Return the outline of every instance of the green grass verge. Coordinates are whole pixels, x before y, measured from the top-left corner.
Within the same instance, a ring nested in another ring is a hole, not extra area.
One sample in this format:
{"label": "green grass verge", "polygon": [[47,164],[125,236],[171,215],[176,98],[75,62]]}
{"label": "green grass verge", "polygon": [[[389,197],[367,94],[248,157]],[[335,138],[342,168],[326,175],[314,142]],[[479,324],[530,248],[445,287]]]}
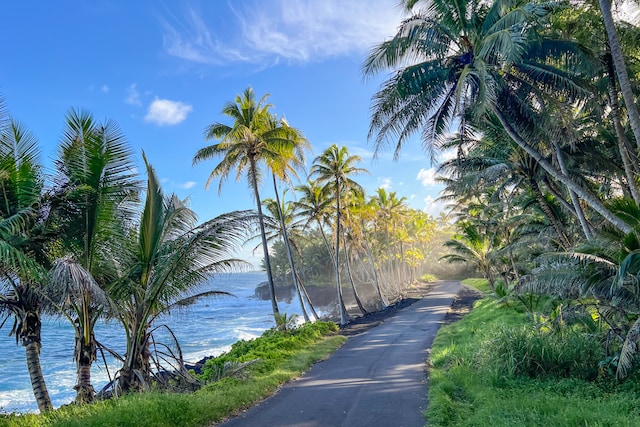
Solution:
{"label": "green grass verge", "polygon": [[530,323],[526,313],[518,307],[498,303],[495,299],[488,297],[477,302],[473,310],[460,321],[442,328],[434,341],[430,359],[427,422],[429,426],[473,426],[477,427],[526,426],[640,426],[640,395],[636,381],[628,381],[623,384],[616,384],[610,380],[585,381],[571,377],[512,375],[505,372],[499,362],[490,358],[486,350],[496,338],[496,331],[511,328],[515,331],[527,328]]}
{"label": "green grass verge", "polygon": [[[275,351],[270,354],[276,359],[274,363],[266,352],[262,352],[263,361],[251,368],[252,376],[247,381],[229,378],[213,383],[194,393],[186,394],[152,392],[125,396],[121,398],[100,402],[90,405],[64,407],[45,415],[28,414],[19,416],[13,415],[0,419],[0,426],[28,427],[33,426],[76,426],[80,427],[103,426],[133,427],[138,426],[205,426],[221,420],[253,405],[271,395],[284,383],[297,377],[317,361],[324,359],[342,345],[347,340],[343,335],[317,335],[311,341],[295,339],[295,334],[291,334],[292,341],[298,342],[300,346],[290,345],[284,356]],[[273,333],[255,340],[258,348],[264,348],[265,343],[273,340]],[[278,341],[282,342],[282,336],[277,336]],[[270,369],[264,369],[265,363]]]}
{"label": "green grass verge", "polygon": [[493,292],[489,284],[488,280],[481,278],[469,278],[461,281],[462,284],[468,286],[475,288],[484,293],[489,293]]}

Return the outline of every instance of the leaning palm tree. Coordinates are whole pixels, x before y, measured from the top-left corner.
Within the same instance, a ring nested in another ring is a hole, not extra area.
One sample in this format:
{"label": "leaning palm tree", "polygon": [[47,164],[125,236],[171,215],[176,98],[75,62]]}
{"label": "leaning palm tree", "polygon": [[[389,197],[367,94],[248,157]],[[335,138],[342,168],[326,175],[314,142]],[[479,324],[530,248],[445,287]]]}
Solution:
{"label": "leaning palm tree", "polygon": [[[403,22],[394,37],[374,48],[364,64],[364,74],[370,76],[390,68],[396,70],[374,96],[369,136],[375,137],[376,152],[384,148],[391,139],[396,139],[395,151],[396,157],[412,134],[421,132],[423,145],[432,155],[438,150],[441,137],[447,133],[450,125],[457,122],[464,123],[469,117],[478,125],[482,125],[486,117],[494,116],[511,139],[539,164],[549,175],[572,191],[607,221],[625,233],[631,232],[631,227],[619,218],[591,191],[556,167],[546,156],[545,147],[531,142],[528,137],[539,125],[540,117],[545,115],[547,105],[556,103],[558,99],[568,102],[586,100],[592,93],[579,83],[581,75],[571,70],[557,68],[559,64],[589,62],[578,45],[566,40],[557,40],[546,36],[543,31],[546,20],[555,9],[555,4],[498,0],[490,3],[465,0],[423,2],[425,7]],[[403,4],[409,9],[423,1],[407,0]]]}
{"label": "leaning palm tree", "polygon": [[348,322],[349,316],[344,305],[340,281],[340,266],[339,261],[340,257],[341,221],[342,201],[347,193],[351,191],[363,192],[361,186],[351,178],[352,175],[367,172],[366,169],[355,166],[362,159],[356,155],[350,155],[347,148],[343,146],[339,148],[337,145],[333,144],[314,160],[311,170],[311,175],[317,177],[317,180],[327,188],[335,204],[335,236],[334,234],[335,248],[334,271],[336,280],[338,303],[338,308],[340,312],[340,324],[343,325]]}
{"label": "leaning palm tree", "polygon": [[238,181],[244,173],[251,187],[256,203],[266,271],[267,275],[274,318],[278,321],[279,313],[274,283],[271,270],[259,189],[262,173],[261,164],[269,168],[277,163],[283,151],[282,147],[288,143],[281,127],[274,127],[272,121],[273,116],[269,111],[271,104],[266,103],[268,94],[257,101],[251,86],[232,101],[227,102],[223,108],[222,113],[234,121],[231,126],[216,122],[207,127],[205,131],[205,140],[216,139],[220,142],[200,149],[194,156],[193,163],[195,164],[222,156],[222,160],[216,165],[210,174],[206,185],[208,186],[214,178],[221,177],[218,190],[220,194],[224,183],[233,169],[237,170],[236,177]]}
{"label": "leaning palm tree", "polygon": [[131,151],[126,140],[113,121],[98,124],[88,112],[72,110],[67,117],[67,123],[56,164],[58,174],[55,179],[56,187],[53,191],[51,213],[63,237],[57,243],[61,253],[68,254],[56,262],[46,290],[52,302],[57,305],[76,331],[76,343],[74,357],[77,365],[78,381],[75,387],[77,394],[76,401],[80,403],[92,401],[94,394],[89,370],[96,357],[97,342],[93,332],[95,323],[106,307],[107,300],[103,290],[119,276],[119,264],[116,259],[120,244],[124,239],[125,224],[129,224],[134,214],[139,188]]}
{"label": "leaning palm tree", "polygon": [[[41,333],[41,316],[43,301],[36,289],[45,277],[44,273],[48,267],[48,259],[45,254],[46,238],[43,238],[43,219],[46,215],[42,209],[43,181],[40,165],[37,160],[38,150],[36,139],[17,122],[10,120],[5,126],[0,123],[0,319],[0,327],[12,318],[13,325],[9,335],[15,335],[16,341],[25,347],[27,365],[34,394],[40,412],[49,411],[52,406],[40,365]],[[2,122],[2,107],[0,103],[0,122]]]}
{"label": "leaning palm tree", "polygon": [[129,247],[121,252],[127,255],[120,258],[124,268],[124,276],[108,289],[113,302],[112,313],[122,324],[125,330],[127,346],[118,382],[120,391],[142,390],[148,387],[153,376],[152,366],[160,366],[162,358],[179,372],[185,368],[182,360],[174,360],[169,357],[171,347],[166,343],[162,344],[163,351],[151,352],[151,343],[156,348],[161,345],[154,337],[154,332],[162,327],[169,329],[167,325],[155,325],[157,318],[175,308],[190,304],[203,297],[228,294],[222,291],[195,292],[199,286],[220,272],[227,271],[243,263],[229,255],[240,248],[246,230],[253,219],[249,212],[233,212],[222,215],[197,226],[197,215],[174,195],[164,196],[156,173],[144,157],[148,178],[145,204],[137,228],[130,233]]}

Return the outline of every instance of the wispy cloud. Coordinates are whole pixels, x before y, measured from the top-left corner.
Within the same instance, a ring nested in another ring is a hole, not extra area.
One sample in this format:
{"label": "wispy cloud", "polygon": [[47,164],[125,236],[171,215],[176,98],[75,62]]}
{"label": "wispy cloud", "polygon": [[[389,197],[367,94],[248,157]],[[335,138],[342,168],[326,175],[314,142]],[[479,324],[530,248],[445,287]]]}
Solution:
{"label": "wispy cloud", "polygon": [[110,90],[108,85],[104,84],[103,86],[102,84],[101,91],[104,93],[110,92],[108,91]]}
{"label": "wispy cloud", "polygon": [[187,116],[192,110],[192,106],[179,101],[173,101],[166,99],[160,99],[156,98],[150,105],[144,120],[161,126],[168,125],[175,125],[180,123],[185,120]]}
{"label": "wispy cloud", "polygon": [[437,174],[435,168],[431,168],[427,169],[422,168],[418,173],[416,179],[421,182],[423,186],[427,187],[437,184],[435,179]]}
{"label": "wispy cloud", "polygon": [[138,93],[136,85],[138,84],[134,83],[128,87],[127,91],[127,95],[124,102],[131,105],[138,106],[142,106],[142,102],[141,101],[139,91]]}
{"label": "wispy cloud", "polygon": [[185,182],[177,185],[177,186],[182,189],[190,189],[194,187],[197,183],[194,181],[187,181]]}
{"label": "wispy cloud", "polygon": [[392,182],[390,178],[378,178],[379,186],[379,188],[383,188],[383,189],[387,190],[391,189],[392,185]]}
{"label": "wispy cloud", "polygon": [[239,5],[229,3],[233,20],[215,28],[210,20],[199,11],[191,8],[180,18],[174,17],[163,22],[164,30],[163,42],[165,50],[168,54],[187,60],[200,63],[219,64],[235,62],[274,63],[281,60],[295,62],[322,61],[327,58],[356,54],[361,55],[374,45],[392,36],[402,17],[394,0],[375,0],[346,2],[342,0],[254,0],[243,2]]}
{"label": "wispy cloud", "polygon": [[446,210],[446,206],[445,202],[436,200],[430,196],[427,196],[424,200],[424,207],[422,210],[430,215],[435,218],[442,212]]}

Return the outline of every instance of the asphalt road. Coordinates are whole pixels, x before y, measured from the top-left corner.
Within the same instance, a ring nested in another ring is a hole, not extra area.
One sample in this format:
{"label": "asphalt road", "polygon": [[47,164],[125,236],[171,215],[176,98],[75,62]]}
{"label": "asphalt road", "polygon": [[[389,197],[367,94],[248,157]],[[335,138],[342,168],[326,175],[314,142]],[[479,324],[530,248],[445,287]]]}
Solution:
{"label": "asphalt road", "polygon": [[406,427],[425,426],[422,412],[426,406],[425,362],[428,350],[446,313],[460,288],[459,282],[440,282],[421,300],[403,309],[380,325],[359,335],[352,337],[327,360],[316,364],[301,378],[286,385],[273,396],[252,409],[220,425],[226,427],[248,426],[255,427],[347,427]]}

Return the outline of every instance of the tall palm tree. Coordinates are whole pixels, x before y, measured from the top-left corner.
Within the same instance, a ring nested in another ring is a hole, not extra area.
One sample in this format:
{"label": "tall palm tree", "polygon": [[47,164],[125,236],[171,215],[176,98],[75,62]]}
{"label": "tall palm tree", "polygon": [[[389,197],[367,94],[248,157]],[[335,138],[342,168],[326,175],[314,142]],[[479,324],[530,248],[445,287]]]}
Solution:
{"label": "tall palm tree", "polygon": [[322,236],[328,252],[333,262],[335,262],[334,257],[325,232],[325,228],[330,212],[332,202],[328,195],[327,188],[321,186],[318,182],[308,179],[307,183],[300,185],[295,188],[300,195],[299,199],[294,204],[296,209],[301,217],[306,218],[305,228],[309,226],[314,221]]}
{"label": "tall palm tree", "polygon": [[611,8],[612,0],[598,0],[609,43],[612,60],[618,80],[626,109],[634,136],[636,140],[636,144],[640,149],[640,115],[638,111],[621,47]]}
{"label": "tall palm tree", "polygon": [[[309,316],[306,310],[303,298],[304,289],[303,285],[299,282],[294,263],[291,247],[291,242],[288,235],[286,220],[281,204],[277,182],[279,180],[292,185],[291,177],[297,178],[296,169],[300,169],[304,168],[305,157],[305,152],[311,148],[308,141],[299,130],[290,126],[284,118],[279,121],[272,115],[271,122],[272,129],[281,131],[281,141],[280,156],[270,161],[269,167],[272,172],[273,184],[276,201],[275,205],[277,212],[277,217],[280,222],[280,228],[288,259],[290,264],[292,277],[303,315],[306,322],[310,320]],[[311,303],[308,299],[311,310],[315,312]]]}
{"label": "tall palm tree", "polygon": [[[13,317],[13,324],[10,334],[15,335],[16,341],[25,347],[26,360],[34,395],[40,412],[45,412],[53,408],[41,368],[39,356],[41,347],[41,315],[43,303],[37,288],[45,277],[45,272],[48,267],[48,259],[45,253],[46,239],[43,238],[43,224],[46,209],[42,209],[43,181],[40,164],[37,159],[39,152],[35,138],[22,125],[10,119],[5,125],[0,124],[0,315],[0,326]],[[0,110],[0,121],[2,121],[2,114]]]}
{"label": "tall palm tree", "polygon": [[[268,240],[272,241],[274,239],[281,238],[284,245],[294,286],[305,322],[309,322],[311,320],[304,301],[306,299],[311,311],[315,313],[313,306],[299,277],[293,257],[292,247],[297,248],[299,254],[299,248],[295,243],[289,231],[289,230],[301,227],[301,222],[295,220],[294,213],[295,206],[292,202],[286,203],[278,199],[264,199],[263,203],[270,215],[265,225],[272,231],[267,231],[268,235]],[[286,190],[282,194],[286,195]]]}
{"label": "tall palm tree", "polygon": [[125,225],[130,223],[134,214],[140,188],[129,145],[114,122],[99,123],[87,112],[73,110],[68,113],[66,127],[55,164],[58,171],[52,199],[52,213],[63,237],[58,242],[61,254],[68,254],[55,262],[46,291],[51,301],[71,323],[76,335],[74,356],[77,366],[78,379],[75,388],[77,392],[76,401],[82,403],[93,400],[94,394],[90,372],[92,363],[96,358],[97,342],[93,332],[95,323],[106,308],[107,298],[104,290],[118,278],[120,271],[116,256],[124,238]]}
{"label": "tall palm tree", "polygon": [[266,103],[268,94],[257,100],[251,87],[247,87],[241,95],[236,96],[235,100],[227,102],[223,108],[222,113],[234,121],[231,126],[216,121],[205,129],[205,140],[215,139],[221,142],[201,148],[194,156],[193,164],[223,156],[222,160],[217,164],[210,174],[206,186],[215,178],[220,177],[219,192],[232,170],[236,169],[236,179],[239,180],[244,174],[252,189],[258,212],[260,230],[273,313],[276,322],[280,316],[269,258],[259,187],[262,175],[261,164],[269,168],[277,164],[285,146],[289,143],[286,134],[281,127],[273,127],[273,116],[269,111],[271,104]]}
{"label": "tall palm tree", "polygon": [[465,262],[469,263],[478,269],[489,282],[492,289],[495,289],[496,276],[493,257],[495,257],[495,245],[494,238],[483,233],[471,223],[458,223],[462,231],[444,245],[454,252],[441,257],[448,262]]}
{"label": "tall palm tree", "polygon": [[350,177],[353,175],[366,172],[366,169],[355,166],[362,159],[358,156],[349,154],[347,147],[339,147],[333,144],[314,160],[311,170],[311,175],[316,176],[319,183],[324,184],[330,193],[335,205],[335,234],[334,238],[335,244],[335,255],[334,270],[336,279],[338,302],[338,308],[340,312],[340,324],[343,325],[348,322],[349,316],[344,305],[340,281],[340,266],[339,261],[340,257],[341,219],[342,201],[348,191],[362,191],[361,186]]}
{"label": "tall palm tree", "polygon": [[[438,0],[430,3],[402,23],[394,37],[373,49],[363,67],[365,75],[374,75],[390,67],[397,70],[374,96],[369,136],[375,136],[376,151],[382,149],[392,137],[397,138],[395,151],[396,157],[409,137],[416,132],[421,131],[423,146],[433,154],[438,148],[439,139],[447,132],[449,126],[458,120],[464,124],[468,117],[480,125],[489,114],[495,116],[507,134],[551,176],[575,193],[606,220],[624,232],[631,232],[630,226],[614,215],[593,192],[582,186],[548,161],[541,146],[534,146],[526,137],[536,126],[536,120],[546,105],[560,98],[568,102],[589,98],[590,92],[577,83],[581,75],[555,67],[547,54],[576,59],[576,63],[582,62],[583,54],[576,44],[565,40],[553,40],[543,35],[544,21],[554,9],[548,4],[529,3],[498,0],[490,3],[467,0]],[[406,0],[404,4],[409,9],[422,1]]]}
{"label": "tall palm tree", "polygon": [[[164,197],[156,173],[143,154],[148,176],[145,205],[137,229],[131,233],[131,247],[121,259],[125,275],[108,290],[114,303],[113,314],[123,325],[126,335],[127,347],[122,367],[119,372],[119,386],[122,391],[145,389],[151,378],[151,344],[160,345],[153,337],[153,332],[160,327],[153,324],[159,315],[206,296],[228,294],[221,291],[211,291],[194,294],[198,287],[217,273],[228,270],[242,262],[229,256],[232,252],[238,250],[252,215],[247,212],[233,212],[222,215],[197,226],[197,215],[174,195]],[[174,368],[184,366],[180,359]]]}

